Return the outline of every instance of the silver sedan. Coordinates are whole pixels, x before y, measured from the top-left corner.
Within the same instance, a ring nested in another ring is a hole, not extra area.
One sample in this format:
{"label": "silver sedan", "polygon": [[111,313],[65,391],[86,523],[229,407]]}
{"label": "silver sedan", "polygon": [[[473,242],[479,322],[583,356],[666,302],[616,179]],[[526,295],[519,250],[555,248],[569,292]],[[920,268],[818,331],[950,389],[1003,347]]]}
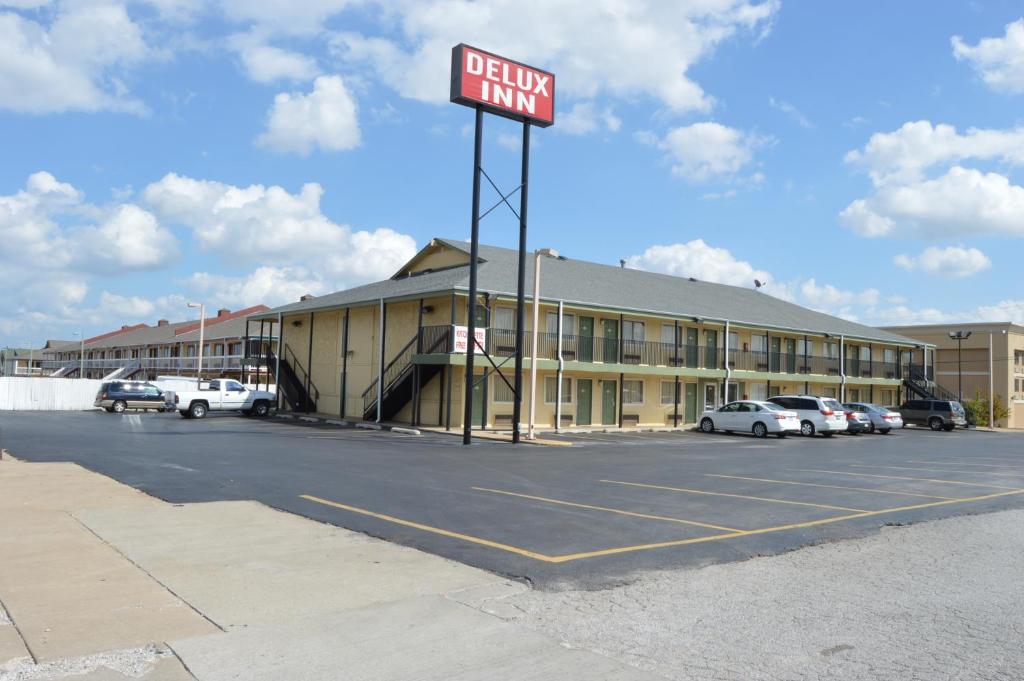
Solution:
{"label": "silver sedan", "polygon": [[901,414],[881,406],[869,403],[848,403],[843,406],[849,410],[866,415],[870,420],[871,424],[870,428],[870,432],[877,432],[883,434],[887,434],[894,429],[903,429],[904,423]]}

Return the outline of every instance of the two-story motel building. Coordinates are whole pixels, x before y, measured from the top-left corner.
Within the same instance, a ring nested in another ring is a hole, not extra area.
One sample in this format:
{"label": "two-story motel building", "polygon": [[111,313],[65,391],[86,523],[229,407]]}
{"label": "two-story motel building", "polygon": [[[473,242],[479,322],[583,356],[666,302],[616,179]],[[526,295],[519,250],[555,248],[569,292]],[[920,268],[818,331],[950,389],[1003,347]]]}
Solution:
{"label": "two-story motel building", "polygon": [[[930,346],[903,336],[813,311],[755,290],[568,259],[542,259],[537,350],[537,426],[542,428],[660,426],[695,423],[703,409],[737,398],[762,399],[778,394],[805,393],[898,405],[905,375],[911,371],[929,374]],[[280,328],[281,359],[271,358],[281,377],[281,407],[353,419],[366,419],[461,428],[465,379],[465,328],[468,306],[469,244],[436,238],[388,280],[294,303],[250,316],[250,325]],[[479,296],[477,326],[484,328],[487,351],[511,383],[513,371],[517,251],[481,245],[478,276]],[[475,361],[474,425],[500,429],[511,428],[513,392],[482,355]],[[531,346],[532,286],[528,286],[524,392],[528,395]],[[533,283],[533,257],[529,258],[527,281]],[[524,397],[523,421],[528,413],[528,397]]]}

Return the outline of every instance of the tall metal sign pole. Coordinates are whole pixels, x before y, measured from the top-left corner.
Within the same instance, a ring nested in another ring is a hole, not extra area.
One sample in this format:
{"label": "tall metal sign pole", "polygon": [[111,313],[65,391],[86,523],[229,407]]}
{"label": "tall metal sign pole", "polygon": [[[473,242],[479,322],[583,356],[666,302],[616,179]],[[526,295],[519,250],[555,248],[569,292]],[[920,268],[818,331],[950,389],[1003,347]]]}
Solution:
{"label": "tall metal sign pole", "polygon": [[[474,374],[474,361],[479,345],[476,335],[477,276],[480,219],[503,203],[519,218],[519,252],[517,292],[513,427],[513,443],[519,443],[522,405],[522,369],[525,333],[524,325],[525,283],[530,126],[547,127],[554,123],[554,74],[460,43],[452,50],[451,101],[475,108],[475,128],[468,317],[467,322],[466,386],[464,402],[463,443],[469,445],[472,441]],[[521,185],[504,195],[481,167],[482,128],[484,111],[523,122]],[[481,216],[479,208],[481,174],[485,177],[502,198]],[[520,210],[517,214],[507,199],[520,190]]]}

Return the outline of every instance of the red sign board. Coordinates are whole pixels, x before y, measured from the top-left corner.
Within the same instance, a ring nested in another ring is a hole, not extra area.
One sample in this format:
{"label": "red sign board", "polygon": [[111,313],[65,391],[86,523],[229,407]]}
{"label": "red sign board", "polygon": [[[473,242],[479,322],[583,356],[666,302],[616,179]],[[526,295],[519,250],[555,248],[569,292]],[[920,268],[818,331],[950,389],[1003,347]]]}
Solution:
{"label": "red sign board", "polygon": [[453,47],[452,60],[451,101],[473,107],[479,107],[496,114],[542,127],[548,127],[554,123],[554,74],[522,64],[464,44]]}

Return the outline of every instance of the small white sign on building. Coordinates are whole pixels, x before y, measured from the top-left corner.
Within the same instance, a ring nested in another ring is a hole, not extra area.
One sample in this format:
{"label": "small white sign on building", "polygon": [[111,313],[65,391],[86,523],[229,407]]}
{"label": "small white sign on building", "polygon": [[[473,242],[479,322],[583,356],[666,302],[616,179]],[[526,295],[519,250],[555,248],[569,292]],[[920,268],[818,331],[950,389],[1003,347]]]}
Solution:
{"label": "small white sign on building", "polygon": [[[455,325],[454,330],[454,353],[466,354],[468,346],[468,327]],[[475,335],[477,343],[475,350],[475,354],[483,354],[483,348],[486,347],[486,328],[475,328]]]}

